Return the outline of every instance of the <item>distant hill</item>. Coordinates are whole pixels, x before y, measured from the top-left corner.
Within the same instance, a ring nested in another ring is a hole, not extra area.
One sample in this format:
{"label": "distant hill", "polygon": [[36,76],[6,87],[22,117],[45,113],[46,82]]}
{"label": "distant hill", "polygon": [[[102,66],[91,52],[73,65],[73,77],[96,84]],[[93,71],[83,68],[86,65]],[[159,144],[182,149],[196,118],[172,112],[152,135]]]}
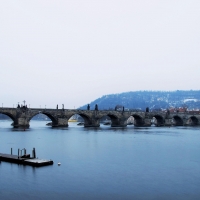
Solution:
{"label": "distant hill", "polygon": [[[96,103],[98,106],[98,110],[114,109],[116,105],[117,106],[120,107],[124,106],[124,108],[130,109],[145,110],[146,107],[149,107],[150,110],[154,110],[165,109],[172,107],[186,107],[189,109],[200,109],[200,90],[190,90],[186,91],[179,90],[175,91],[142,91],[128,92],[117,94],[111,94],[102,96],[102,97],[95,100],[90,103],[90,109],[94,109]],[[88,105],[84,105],[78,109],[86,109]]]}

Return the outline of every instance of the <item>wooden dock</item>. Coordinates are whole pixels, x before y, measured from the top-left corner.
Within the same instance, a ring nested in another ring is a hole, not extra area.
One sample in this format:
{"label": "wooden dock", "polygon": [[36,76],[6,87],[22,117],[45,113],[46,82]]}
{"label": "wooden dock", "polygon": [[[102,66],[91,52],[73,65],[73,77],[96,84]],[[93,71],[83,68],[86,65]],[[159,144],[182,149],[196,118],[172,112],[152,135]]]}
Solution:
{"label": "wooden dock", "polygon": [[53,165],[53,161],[51,160],[47,160],[35,158],[34,156],[32,157],[29,156],[31,155],[23,155],[23,156],[8,154],[0,153],[0,161],[3,161],[13,163],[25,165],[29,165],[31,166],[38,167],[50,165]]}

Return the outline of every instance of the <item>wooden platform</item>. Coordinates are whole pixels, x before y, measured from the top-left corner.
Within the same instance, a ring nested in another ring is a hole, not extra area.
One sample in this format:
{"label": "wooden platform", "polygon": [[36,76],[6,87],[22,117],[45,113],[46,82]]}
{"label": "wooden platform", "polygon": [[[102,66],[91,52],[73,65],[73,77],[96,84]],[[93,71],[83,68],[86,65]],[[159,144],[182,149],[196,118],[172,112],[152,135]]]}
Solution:
{"label": "wooden platform", "polygon": [[51,165],[53,165],[53,161],[51,160],[47,160],[35,158],[25,158],[19,157],[16,155],[6,154],[0,153],[0,161],[4,161],[7,162],[20,164],[24,165],[28,165],[36,167]]}

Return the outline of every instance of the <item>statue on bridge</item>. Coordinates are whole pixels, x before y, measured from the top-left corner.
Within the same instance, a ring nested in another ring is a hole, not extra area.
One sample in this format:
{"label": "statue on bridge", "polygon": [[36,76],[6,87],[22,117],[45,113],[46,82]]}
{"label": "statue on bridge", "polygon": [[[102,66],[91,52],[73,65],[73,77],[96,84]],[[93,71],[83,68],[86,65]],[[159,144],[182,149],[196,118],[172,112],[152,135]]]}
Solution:
{"label": "statue on bridge", "polygon": [[166,114],[166,115],[170,115],[170,112],[168,108]]}
{"label": "statue on bridge", "polygon": [[87,110],[90,110],[90,105],[88,103],[87,108]]}
{"label": "statue on bridge", "polygon": [[95,108],[95,110],[98,111],[98,105],[96,103]]}
{"label": "statue on bridge", "polygon": [[56,108],[57,110],[58,108],[58,103]]}

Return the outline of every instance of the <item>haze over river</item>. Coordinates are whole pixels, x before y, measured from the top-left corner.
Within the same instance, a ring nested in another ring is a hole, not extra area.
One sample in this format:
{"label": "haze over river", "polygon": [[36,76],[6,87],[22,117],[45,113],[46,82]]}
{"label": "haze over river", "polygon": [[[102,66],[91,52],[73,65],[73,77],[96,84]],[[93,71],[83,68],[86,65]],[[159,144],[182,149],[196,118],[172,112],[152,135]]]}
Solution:
{"label": "haze over river", "polygon": [[[30,121],[30,130],[13,130],[10,125],[11,121],[0,120],[0,153],[10,153],[10,148],[13,147],[13,154],[17,154],[18,147],[19,149],[27,148],[27,153],[31,153],[34,146],[36,149],[36,156],[40,158],[52,159],[55,165],[37,168],[3,162],[0,163],[0,199],[98,199],[182,199],[200,199],[200,127],[162,127],[134,128],[134,126],[129,126],[126,128],[113,128],[103,125],[99,128],[87,128],[75,125],[78,123],[69,123],[69,128],[57,129],[45,126],[47,122],[43,121]],[[57,162],[62,162],[59,167]]]}

